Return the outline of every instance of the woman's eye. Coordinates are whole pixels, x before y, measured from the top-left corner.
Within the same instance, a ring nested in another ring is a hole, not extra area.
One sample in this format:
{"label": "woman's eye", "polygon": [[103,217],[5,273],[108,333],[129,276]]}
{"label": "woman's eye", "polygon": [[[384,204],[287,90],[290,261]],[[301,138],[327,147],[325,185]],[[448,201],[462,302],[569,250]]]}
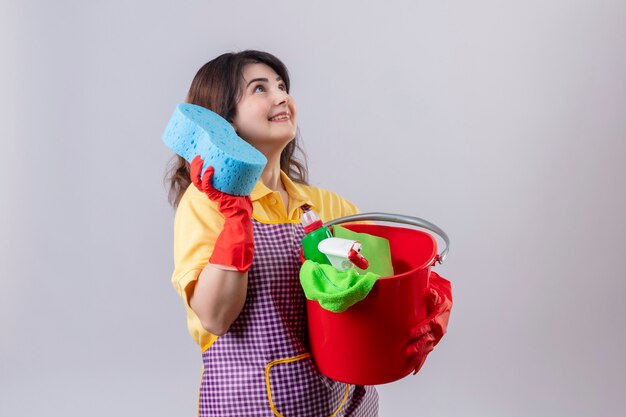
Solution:
{"label": "woman's eye", "polygon": [[263,86],[259,85],[257,85],[254,89],[255,94],[257,92],[265,92],[265,90]]}
{"label": "woman's eye", "polygon": [[286,86],[284,84],[280,84],[278,88],[282,91],[286,91]]}

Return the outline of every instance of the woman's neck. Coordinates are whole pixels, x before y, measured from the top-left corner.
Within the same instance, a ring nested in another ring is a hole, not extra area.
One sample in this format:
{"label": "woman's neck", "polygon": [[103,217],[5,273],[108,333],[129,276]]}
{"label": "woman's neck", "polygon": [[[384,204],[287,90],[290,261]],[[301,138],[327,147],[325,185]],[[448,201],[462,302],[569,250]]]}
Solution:
{"label": "woman's neck", "polygon": [[289,201],[289,196],[282,182],[280,172],[280,153],[274,157],[266,155],[268,162],[261,175],[261,180],[265,186],[267,186],[270,190],[279,192],[285,210],[285,214],[289,213],[290,206]]}
{"label": "woman's neck", "polygon": [[277,155],[266,155],[268,161],[261,175],[261,180],[265,186],[274,191],[278,191],[285,190],[281,180],[280,171],[280,154]]}

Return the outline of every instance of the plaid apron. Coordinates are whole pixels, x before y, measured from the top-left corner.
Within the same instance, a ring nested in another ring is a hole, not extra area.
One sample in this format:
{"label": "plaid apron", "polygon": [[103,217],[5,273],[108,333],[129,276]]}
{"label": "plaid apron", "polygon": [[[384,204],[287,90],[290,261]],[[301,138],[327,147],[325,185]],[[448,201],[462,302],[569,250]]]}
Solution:
{"label": "plaid apron", "polygon": [[199,416],[243,417],[252,416],[316,417],[343,416],[375,417],[378,413],[378,396],[374,387],[355,386],[331,380],[318,372],[308,352],[305,298],[298,277],[300,265],[299,252],[304,231],[300,224],[266,224],[253,220],[255,250],[253,263],[249,271],[247,298],[242,311],[226,334],[218,338],[212,346],[203,353],[204,366],[199,396]]}

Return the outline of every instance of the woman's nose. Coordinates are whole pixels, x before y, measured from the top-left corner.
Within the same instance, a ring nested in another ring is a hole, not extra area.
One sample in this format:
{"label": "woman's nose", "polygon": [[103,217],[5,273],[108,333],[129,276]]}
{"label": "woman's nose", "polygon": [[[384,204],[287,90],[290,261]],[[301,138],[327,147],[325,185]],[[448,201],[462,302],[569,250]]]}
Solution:
{"label": "woman's nose", "polygon": [[276,94],[275,95],[275,104],[279,105],[280,104],[287,103],[289,99],[289,95],[286,91],[282,90],[277,90]]}

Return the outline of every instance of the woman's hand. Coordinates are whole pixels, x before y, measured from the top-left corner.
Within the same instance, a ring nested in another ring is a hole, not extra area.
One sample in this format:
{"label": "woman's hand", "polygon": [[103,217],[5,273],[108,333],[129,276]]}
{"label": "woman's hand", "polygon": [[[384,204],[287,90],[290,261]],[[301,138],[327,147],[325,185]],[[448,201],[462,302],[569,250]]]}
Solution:
{"label": "woman's hand", "polygon": [[452,305],[452,300],[451,285],[449,281],[440,277],[437,273],[431,272],[429,288],[429,294],[427,295],[428,311],[428,317],[413,329],[410,335],[410,344],[407,350],[407,356],[414,370],[414,374],[418,372],[425,362],[427,356],[439,342],[446,332]]}
{"label": "woman's hand", "polygon": [[251,216],[253,210],[251,201],[249,196],[236,196],[224,193],[214,188],[211,183],[214,172],[214,167],[208,167],[202,175],[202,169],[204,162],[200,156],[196,156],[190,164],[190,176],[193,183],[198,189],[207,195],[209,199],[217,203],[218,209],[225,218],[224,228],[218,237],[212,254],[209,260],[210,264],[244,272],[248,270],[252,263],[254,248],[253,232]]}

